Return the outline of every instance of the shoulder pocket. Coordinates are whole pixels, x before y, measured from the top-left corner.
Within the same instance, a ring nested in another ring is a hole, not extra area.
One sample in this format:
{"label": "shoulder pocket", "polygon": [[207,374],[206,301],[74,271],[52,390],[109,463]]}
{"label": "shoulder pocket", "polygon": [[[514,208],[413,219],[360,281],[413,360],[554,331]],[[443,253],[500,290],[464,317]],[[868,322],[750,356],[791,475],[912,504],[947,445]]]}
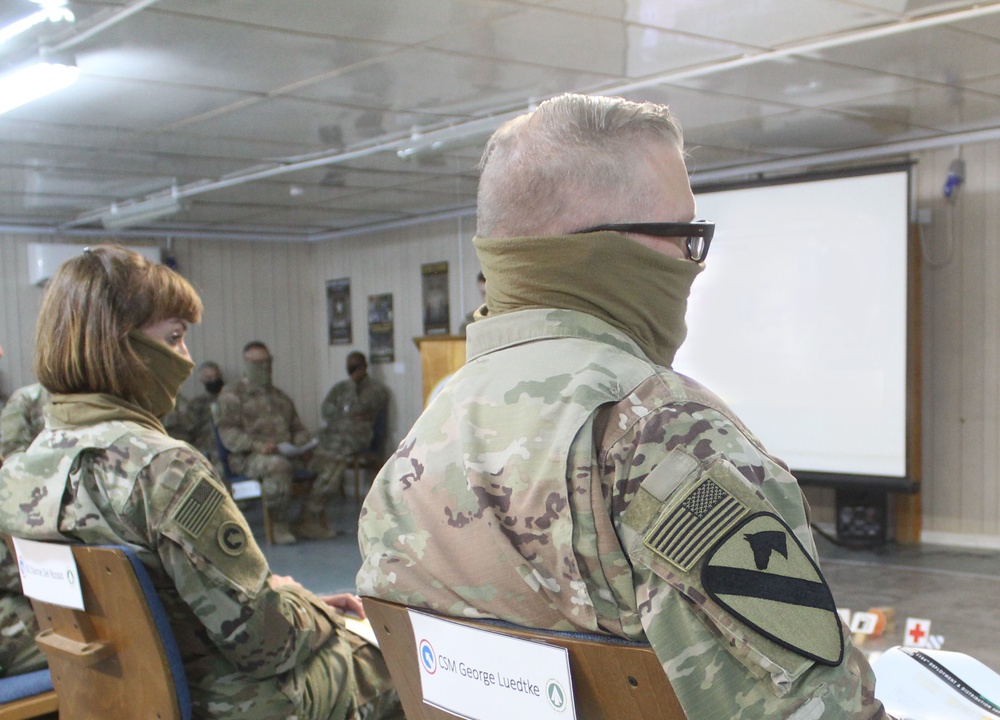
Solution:
{"label": "shoulder pocket", "polygon": [[719,455],[703,461],[676,449],[648,475],[623,518],[630,537],[628,552],[631,560],[647,567],[685,597],[697,616],[726,641],[727,649],[756,676],[771,674],[776,694],[783,695],[813,664],[840,665],[844,649],[843,632],[830,590],[812,558],[759,490],[748,482],[732,464]]}
{"label": "shoulder pocket", "polygon": [[256,597],[268,576],[267,562],[253,538],[244,518],[224,487],[203,474],[181,490],[179,496],[163,522],[159,532],[180,545],[195,565],[208,575],[214,576],[250,598]]}

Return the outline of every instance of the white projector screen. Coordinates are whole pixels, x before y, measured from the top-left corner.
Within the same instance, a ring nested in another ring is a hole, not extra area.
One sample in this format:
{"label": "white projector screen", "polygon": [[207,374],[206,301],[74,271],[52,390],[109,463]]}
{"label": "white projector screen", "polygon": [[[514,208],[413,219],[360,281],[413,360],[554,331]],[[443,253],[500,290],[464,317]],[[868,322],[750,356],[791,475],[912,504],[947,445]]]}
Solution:
{"label": "white projector screen", "polygon": [[716,231],[704,272],[695,282],[687,314],[688,336],[676,357],[674,368],[706,385],[728,403],[771,453],[781,458],[801,476],[823,474],[836,485],[837,476],[868,476],[885,480],[906,479],[908,171],[897,171],[697,194],[697,217],[716,222]]}

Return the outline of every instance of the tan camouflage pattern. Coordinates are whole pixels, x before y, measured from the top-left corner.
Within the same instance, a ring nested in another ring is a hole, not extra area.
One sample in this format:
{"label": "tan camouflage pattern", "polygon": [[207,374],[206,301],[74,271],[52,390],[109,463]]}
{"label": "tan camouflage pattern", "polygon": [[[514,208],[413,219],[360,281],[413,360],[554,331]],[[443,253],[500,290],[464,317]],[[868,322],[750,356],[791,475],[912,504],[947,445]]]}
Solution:
{"label": "tan camouflage pattern", "polygon": [[389,398],[387,389],[366,374],[357,384],[350,379],[335,384],[321,403],[321,414],[324,424],[319,434],[320,447],[328,457],[331,464],[330,472],[333,477],[332,492],[339,491],[343,484],[343,474],[352,456],[367,449],[372,442],[375,420],[387,407]]}
{"label": "tan camouflage pattern", "polygon": [[4,458],[14,453],[25,450],[44,427],[43,407],[51,397],[48,391],[38,382],[21,388],[14,392],[0,412],[0,458]]}
{"label": "tan camouflage pattern", "polygon": [[38,631],[38,625],[29,600],[23,595],[18,569],[14,557],[5,543],[0,542],[0,678],[39,670],[47,666],[47,661],[34,639]]}
{"label": "tan camouflage pattern", "polygon": [[217,423],[222,444],[230,450],[229,463],[234,474],[260,479],[264,501],[275,518],[286,518],[290,508],[292,483],[296,470],[308,470],[316,474],[306,505],[319,509],[323,508],[335,492],[339,479],[339,471],[332,458],[321,447],[314,450],[310,460],[263,454],[259,451],[268,442],[290,442],[301,446],[311,439],[311,435],[301,422],[292,400],[282,391],[272,385],[257,388],[243,378],[234,383],[227,384],[219,395]]}
{"label": "tan camouflage pattern", "polygon": [[352,455],[367,448],[372,440],[375,421],[378,416],[388,405],[388,389],[367,375],[357,383],[349,379],[335,384],[321,403],[321,414],[324,426],[319,435],[320,442],[332,455],[339,456]]}
{"label": "tan camouflage pattern", "polygon": [[151,424],[133,420],[126,412],[121,419],[80,426],[48,415],[48,427],[28,453],[18,454],[0,470],[0,531],[43,541],[125,544],[136,550],[149,571],[165,606],[182,655],[192,695],[194,718],[347,718],[370,717],[400,717],[384,667],[364,659],[378,656],[369,649],[360,659],[351,653],[358,645],[337,614],[314,595],[295,584],[277,587],[242,515],[205,459],[184,443],[169,438]]}
{"label": "tan camouflage pattern", "polygon": [[821,665],[758,634],[708,598],[699,585],[699,564],[684,573],[648,548],[644,537],[671,500],[710,473],[747,504],[749,512],[771,512],[781,517],[813,559],[816,555],[803,498],[794,479],[719,399],[693,381],[650,362],[627,336],[594,317],[574,311],[535,309],[479,320],[468,328],[468,360],[420,418],[378,476],[362,510],[359,527],[363,564],[357,579],[359,592],[456,616],[498,618],[533,627],[601,632],[651,642],[690,720],[884,718],[884,711],[873,695],[874,675],[839,623],[846,644],[845,660],[835,667]]}
{"label": "tan camouflage pattern", "polygon": [[211,421],[213,414],[213,405],[218,401],[218,396],[205,392],[191,399],[188,404],[187,410],[191,425],[189,442],[214,463],[218,461],[214,435],[211,425]]}
{"label": "tan camouflage pattern", "polygon": [[193,430],[193,420],[190,411],[190,403],[184,395],[178,394],[175,399],[174,408],[161,419],[161,423],[168,435],[176,439],[192,444]]}

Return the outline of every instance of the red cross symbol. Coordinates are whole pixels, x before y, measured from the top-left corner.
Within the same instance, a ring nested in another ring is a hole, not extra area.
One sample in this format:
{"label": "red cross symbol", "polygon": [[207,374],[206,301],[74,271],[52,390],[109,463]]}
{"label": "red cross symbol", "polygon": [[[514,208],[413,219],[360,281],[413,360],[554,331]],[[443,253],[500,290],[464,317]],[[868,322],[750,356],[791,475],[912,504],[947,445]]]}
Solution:
{"label": "red cross symbol", "polygon": [[922,638],[927,635],[926,631],[922,628],[920,623],[916,623],[909,632],[909,635],[912,637],[914,644],[919,644]]}

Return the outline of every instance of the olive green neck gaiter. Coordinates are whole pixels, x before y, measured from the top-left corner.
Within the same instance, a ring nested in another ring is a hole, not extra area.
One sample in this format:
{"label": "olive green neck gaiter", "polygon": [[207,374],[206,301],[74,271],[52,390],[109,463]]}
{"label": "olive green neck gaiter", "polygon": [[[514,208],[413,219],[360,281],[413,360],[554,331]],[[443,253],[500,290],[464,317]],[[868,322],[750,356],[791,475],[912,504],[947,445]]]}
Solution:
{"label": "olive green neck gaiter", "polygon": [[509,238],[474,238],[473,242],[486,278],[486,299],[487,317],[522,309],[552,308],[576,310],[596,317],[612,325],[633,339],[648,357],[659,364],[669,368],[687,333],[684,318],[691,285],[704,266],[685,259],[668,257],[614,232],[596,232],[576,235]]}
{"label": "olive green neck gaiter", "polygon": [[149,337],[139,330],[132,330],[127,336],[133,350],[142,362],[147,370],[146,376],[139,385],[138,397],[134,398],[135,403],[158,418],[162,418],[172,410],[181,386],[194,369],[194,363],[182,356],[165,344]]}
{"label": "olive green neck gaiter", "polygon": [[245,373],[248,383],[251,387],[260,388],[269,387],[272,383],[272,360],[245,360],[244,364],[245,368]]}

